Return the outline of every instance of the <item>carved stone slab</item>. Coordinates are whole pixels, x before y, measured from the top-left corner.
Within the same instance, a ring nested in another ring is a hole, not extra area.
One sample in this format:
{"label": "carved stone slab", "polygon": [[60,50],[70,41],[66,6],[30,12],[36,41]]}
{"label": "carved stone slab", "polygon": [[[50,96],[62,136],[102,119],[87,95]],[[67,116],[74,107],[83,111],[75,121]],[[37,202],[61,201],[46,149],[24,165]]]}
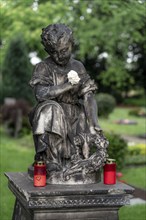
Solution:
{"label": "carved stone slab", "polygon": [[[118,219],[118,210],[121,206],[129,204],[130,200],[130,194],[132,194],[134,190],[133,188],[125,184],[119,182],[115,185],[105,185],[101,182],[96,184],[72,185],[55,185],[49,184],[45,187],[34,187],[32,180],[28,178],[28,173],[6,173],[9,182],[8,183],[10,189],[16,197],[16,202],[14,211],[13,220],[30,219],[45,219],[43,220],[52,219],[67,219],[67,213],[72,216],[68,219],[106,219],[109,220],[111,214],[112,218],[110,219]],[[74,215],[73,212],[77,213],[78,211],[78,216]],[[82,214],[84,213],[87,212],[86,216]],[[98,218],[98,216],[102,216],[102,218]],[[95,218],[93,214],[95,212]],[[23,218],[20,218],[22,214]],[[45,217],[40,217],[44,215],[43,212]],[[19,218],[17,217],[19,213]],[[105,218],[104,213],[106,216]],[[77,217],[80,216],[80,218]]]}

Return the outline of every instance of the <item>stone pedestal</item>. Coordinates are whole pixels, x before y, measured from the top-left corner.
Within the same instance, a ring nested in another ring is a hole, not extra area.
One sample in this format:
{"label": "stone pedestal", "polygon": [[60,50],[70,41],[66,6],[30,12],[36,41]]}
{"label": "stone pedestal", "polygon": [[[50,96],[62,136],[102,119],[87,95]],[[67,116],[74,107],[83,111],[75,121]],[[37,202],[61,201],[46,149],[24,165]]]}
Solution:
{"label": "stone pedestal", "polygon": [[83,220],[118,220],[118,212],[119,208],[130,203],[130,194],[132,194],[134,190],[133,188],[125,184],[119,182],[115,185],[105,185],[101,182],[96,184],[72,185],[49,185],[49,184],[45,187],[34,187],[32,180],[28,178],[28,174],[19,172],[20,173],[6,173],[8,180],[8,184],[10,189],[16,197],[16,201],[13,214],[13,220]]}

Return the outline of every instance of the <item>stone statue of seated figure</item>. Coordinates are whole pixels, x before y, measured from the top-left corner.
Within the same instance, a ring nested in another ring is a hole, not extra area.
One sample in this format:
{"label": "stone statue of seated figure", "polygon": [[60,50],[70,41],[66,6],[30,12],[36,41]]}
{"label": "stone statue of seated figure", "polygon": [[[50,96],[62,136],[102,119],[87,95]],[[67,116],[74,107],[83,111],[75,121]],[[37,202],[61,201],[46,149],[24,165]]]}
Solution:
{"label": "stone statue of seated figure", "polygon": [[[82,63],[72,58],[71,54],[74,43],[72,31],[70,28],[63,24],[54,24],[43,28],[41,36],[43,45],[45,50],[49,55],[46,59],[35,66],[32,77],[30,81],[30,86],[33,88],[37,102],[38,102],[35,108],[30,112],[30,121],[32,128],[36,153],[35,160],[42,160],[46,161],[48,178],[55,173],[61,174],[65,181],[70,178],[70,176],[83,171],[84,168],[89,165],[89,162],[93,162],[90,152],[91,145],[95,144],[97,138],[104,142],[103,148],[100,149],[103,155],[95,153],[96,158],[98,155],[98,170],[103,163],[106,156],[106,148],[108,143],[103,135],[100,127],[98,123],[96,102],[94,98],[94,94],[97,88],[94,82],[87,73]],[[78,165],[79,161],[81,169],[78,169]],[[92,168],[90,172],[95,172]]]}

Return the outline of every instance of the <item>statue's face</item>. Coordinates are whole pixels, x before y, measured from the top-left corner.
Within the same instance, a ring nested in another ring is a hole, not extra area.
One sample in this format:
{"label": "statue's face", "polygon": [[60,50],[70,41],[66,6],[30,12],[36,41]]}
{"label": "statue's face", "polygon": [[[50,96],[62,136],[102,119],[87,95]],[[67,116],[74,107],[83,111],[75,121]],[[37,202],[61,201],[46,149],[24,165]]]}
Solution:
{"label": "statue's face", "polygon": [[51,51],[50,55],[52,59],[53,59],[56,64],[63,66],[67,64],[71,56],[72,46],[71,42],[59,42],[56,47],[53,51]]}

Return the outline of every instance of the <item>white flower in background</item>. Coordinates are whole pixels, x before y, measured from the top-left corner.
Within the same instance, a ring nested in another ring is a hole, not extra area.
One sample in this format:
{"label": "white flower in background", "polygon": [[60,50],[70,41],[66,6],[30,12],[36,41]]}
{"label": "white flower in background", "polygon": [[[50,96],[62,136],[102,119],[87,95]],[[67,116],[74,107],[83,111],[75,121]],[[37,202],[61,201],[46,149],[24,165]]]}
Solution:
{"label": "white flower in background", "polygon": [[72,85],[79,84],[77,83],[81,80],[80,79],[77,72],[73,70],[72,70],[67,74],[68,78],[68,80]]}

